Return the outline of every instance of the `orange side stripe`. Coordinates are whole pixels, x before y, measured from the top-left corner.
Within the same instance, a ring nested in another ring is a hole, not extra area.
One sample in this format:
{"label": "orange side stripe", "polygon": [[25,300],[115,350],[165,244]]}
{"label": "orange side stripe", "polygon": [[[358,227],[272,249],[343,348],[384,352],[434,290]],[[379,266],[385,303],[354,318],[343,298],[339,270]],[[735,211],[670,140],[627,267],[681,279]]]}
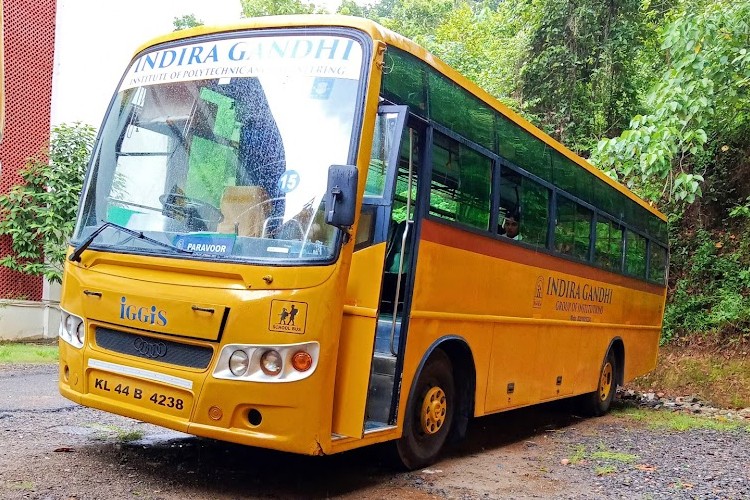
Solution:
{"label": "orange side stripe", "polygon": [[421,239],[450,247],[539,268],[575,275],[584,278],[629,288],[661,296],[664,292],[664,287],[561,258],[539,251],[516,245],[510,242],[466,232],[454,227],[425,219],[422,225]]}

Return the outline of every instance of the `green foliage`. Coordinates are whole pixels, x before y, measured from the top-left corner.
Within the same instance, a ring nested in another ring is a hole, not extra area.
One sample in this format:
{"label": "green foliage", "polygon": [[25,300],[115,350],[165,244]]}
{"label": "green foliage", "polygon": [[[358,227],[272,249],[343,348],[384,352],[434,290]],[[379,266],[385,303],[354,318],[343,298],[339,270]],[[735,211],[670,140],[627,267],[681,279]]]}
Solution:
{"label": "green foliage", "polygon": [[189,28],[200,26],[204,24],[203,21],[199,20],[192,14],[187,14],[182,16],[173,18],[174,31],[177,31]]}
{"label": "green foliage", "polygon": [[77,123],[72,125],[59,125],[53,129],[50,144],[35,157],[28,159],[26,165],[19,173],[22,181],[10,189],[9,193],[0,196],[0,235],[10,235],[12,253],[0,258],[0,265],[31,275],[42,276],[53,282],[60,282],[67,242],[74,228],[76,212],[84,174],[94,140],[95,130],[87,125]]}
{"label": "green foliage", "polygon": [[433,0],[385,0],[370,6],[360,7],[350,0],[346,0],[339,9],[340,13],[358,15],[372,19],[391,29],[408,37],[422,45],[490,93],[515,109],[519,108],[516,92],[518,75],[532,32],[538,21],[540,11],[532,1],[517,2]]}
{"label": "green foliage", "polygon": [[302,1],[303,0],[240,0],[242,8],[242,17],[256,17],[276,15],[306,14],[323,13],[328,12],[323,8],[318,8],[315,4]]}
{"label": "green foliage", "polygon": [[677,280],[670,300],[665,311],[663,341],[668,341],[692,333],[715,334],[735,334],[746,335],[750,330],[750,266],[747,248],[734,248],[732,236],[726,236],[721,240],[712,239],[712,234],[702,228],[688,238],[678,241],[672,247],[673,267],[682,268],[682,274]]}
{"label": "green foliage", "polygon": [[[748,126],[746,111],[750,105],[750,52],[747,47],[750,36],[750,3],[724,0],[713,2],[685,2],[673,21],[664,30],[661,45],[667,63],[662,77],[650,92],[645,102],[648,114],[635,116],[630,123],[630,128],[617,137],[599,142],[593,159],[600,167],[622,176],[632,186],[639,177],[642,183],[655,182],[662,185],[662,193],[679,202],[693,203],[702,194],[703,174],[720,147],[724,147],[726,141]],[[652,191],[649,196],[656,199],[657,193]]]}
{"label": "green foliage", "polygon": [[643,6],[641,0],[628,0],[617,2],[546,0],[537,6],[543,11],[538,28],[534,31],[526,64],[523,69],[520,86],[525,108],[540,118],[545,129],[572,149],[584,153],[590,150],[597,138],[623,129],[638,106],[638,97],[648,72],[643,71],[643,53],[648,51],[649,40],[653,35],[652,21],[655,9]]}
{"label": "green foliage", "polygon": [[450,13],[454,5],[452,0],[402,0],[383,5],[381,10],[373,11],[371,15],[380,23],[393,30],[411,38],[418,43],[425,45],[429,48],[435,30]]}
{"label": "green foliage", "polygon": [[451,10],[434,31],[434,37],[429,40],[428,47],[440,57],[482,88],[517,110],[520,106],[517,96],[518,78],[533,33],[539,22],[540,11],[533,2],[502,2],[494,9],[485,3],[464,2]]}
{"label": "green foliage", "polygon": [[750,197],[746,197],[745,203],[734,206],[729,212],[729,218],[750,218]]}

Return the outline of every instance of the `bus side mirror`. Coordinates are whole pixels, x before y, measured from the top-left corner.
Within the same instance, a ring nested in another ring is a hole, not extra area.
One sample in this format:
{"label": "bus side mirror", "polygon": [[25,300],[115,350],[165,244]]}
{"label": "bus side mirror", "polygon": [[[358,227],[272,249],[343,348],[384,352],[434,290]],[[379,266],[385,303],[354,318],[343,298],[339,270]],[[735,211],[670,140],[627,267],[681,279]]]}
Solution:
{"label": "bus side mirror", "polygon": [[356,212],[356,197],[358,181],[358,172],[356,166],[350,165],[331,165],[328,171],[328,180],[325,203],[326,211],[326,223],[339,228],[347,228],[353,225]]}

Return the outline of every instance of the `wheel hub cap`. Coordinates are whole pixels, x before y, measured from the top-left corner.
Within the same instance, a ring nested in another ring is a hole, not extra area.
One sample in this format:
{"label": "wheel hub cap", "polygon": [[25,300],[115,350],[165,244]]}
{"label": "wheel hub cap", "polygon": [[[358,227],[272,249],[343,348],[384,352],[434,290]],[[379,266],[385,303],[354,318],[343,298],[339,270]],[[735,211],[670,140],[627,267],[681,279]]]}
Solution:
{"label": "wheel hub cap", "polygon": [[421,415],[421,420],[422,430],[427,434],[436,434],[444,424],[447,411],[447,405],[445,393],[440,387],[433,387],[428,391],[423,400]]}

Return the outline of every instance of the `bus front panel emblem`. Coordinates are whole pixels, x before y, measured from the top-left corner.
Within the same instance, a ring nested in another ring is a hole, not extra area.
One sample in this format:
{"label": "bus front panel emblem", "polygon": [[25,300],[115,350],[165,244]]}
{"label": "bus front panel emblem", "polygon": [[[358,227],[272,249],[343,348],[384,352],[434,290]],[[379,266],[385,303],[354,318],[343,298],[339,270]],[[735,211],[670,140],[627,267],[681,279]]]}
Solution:
{"label": "bus front panel emblem", "polygon": [[272,300],[269,321],[269,330],[277,332],[281,332],[297,334],[303,334],[305,330],[308,306],[307,303],[302,302],[279,300]]}

